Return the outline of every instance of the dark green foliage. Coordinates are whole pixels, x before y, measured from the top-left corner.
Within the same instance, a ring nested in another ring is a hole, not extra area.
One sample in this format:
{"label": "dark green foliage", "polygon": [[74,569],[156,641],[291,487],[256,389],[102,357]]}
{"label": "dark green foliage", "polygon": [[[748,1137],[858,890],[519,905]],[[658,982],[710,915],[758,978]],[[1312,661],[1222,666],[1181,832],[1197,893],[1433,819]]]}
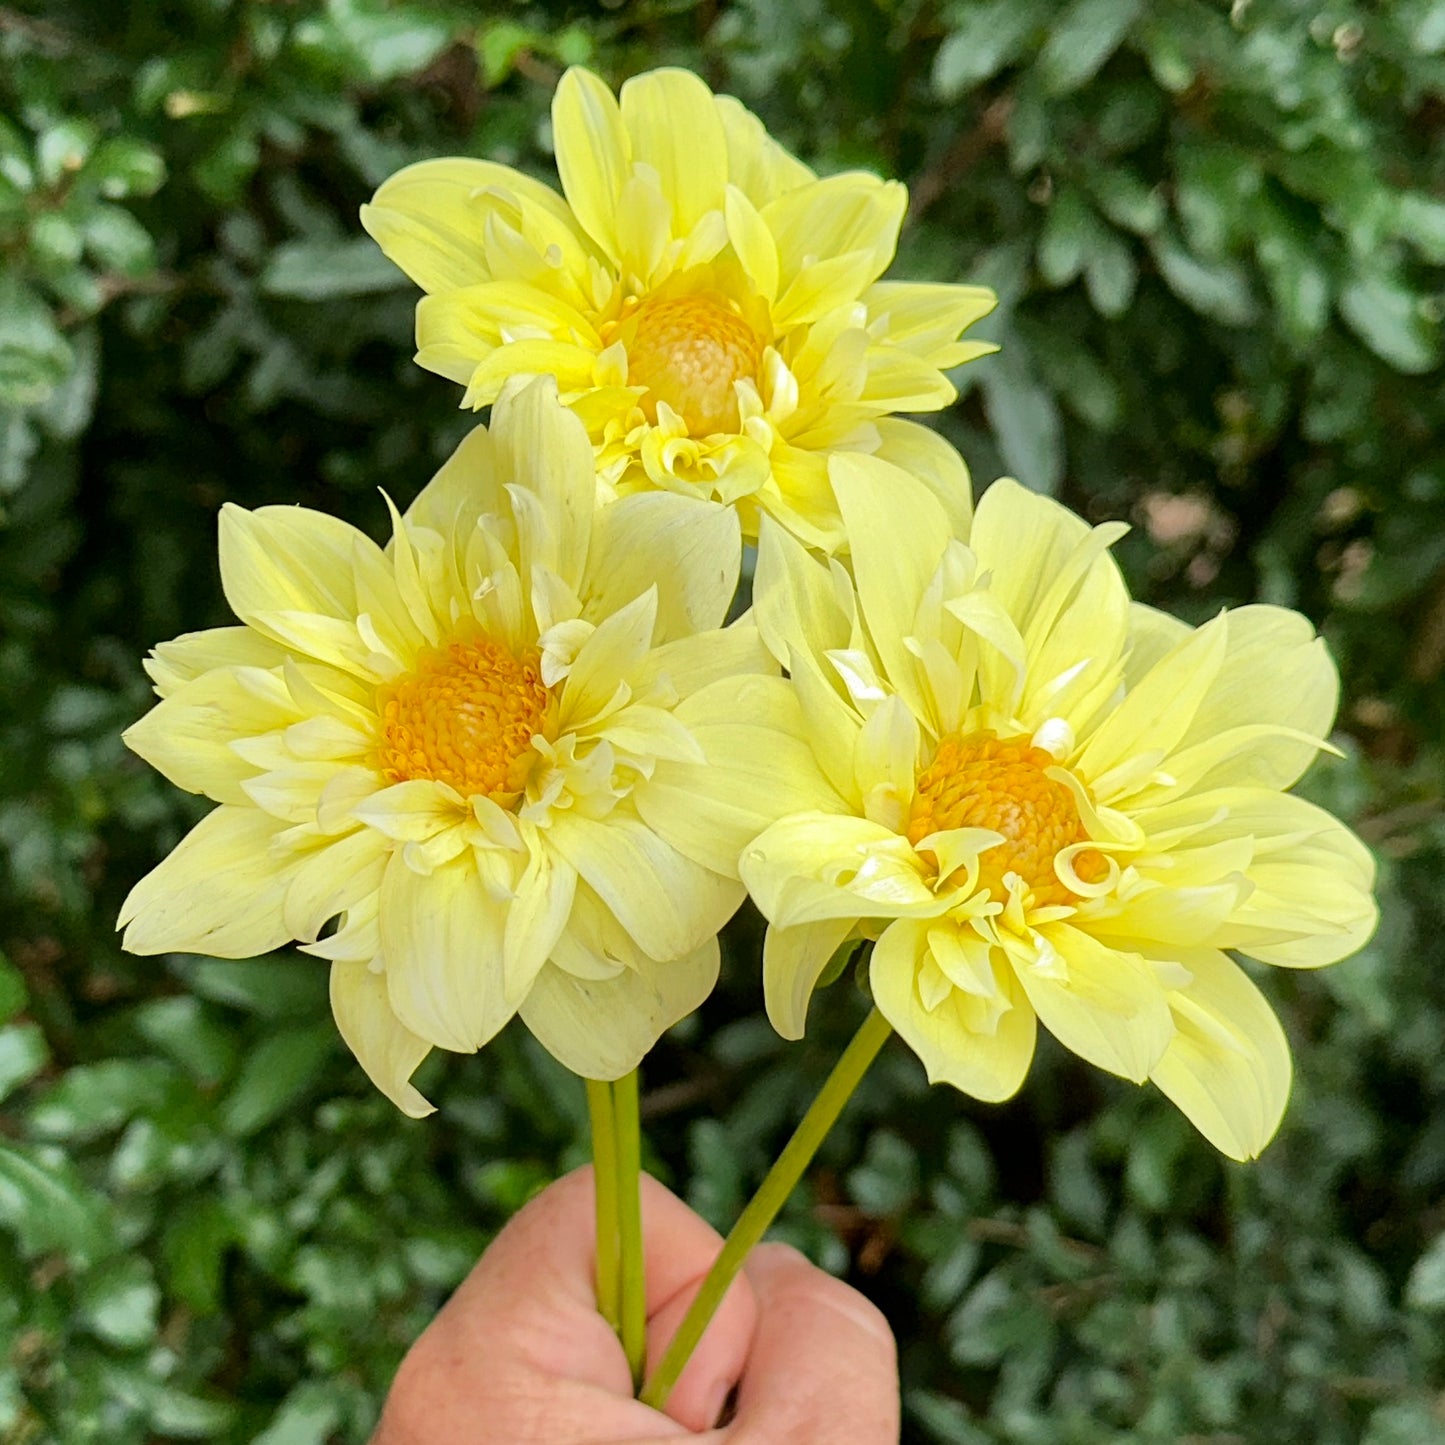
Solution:
{"label": "dark green foliage", "polygon": [[[1138,594],[1193,620],[1256,597],[1301,607],[1326,629],[1346,676],[1340,760],[1318,768],[1308,789],[1356,823],[1381,852],[1385,920],[1374,944],[1337,970],[1265,978],[1298,1053],[1296,1093],[1281,1137],[1256,1167],[1221,1162],[1159,1096],[1102,1078],[1047,1046],[1020,1099],[993,1109],[935,1090],[901,1049],[886,1051],[784,1222],[784,1232],[876,1296],[901,1336],[910,1439],[967,1444],[1290,1441],[1414,1445],[1445,1440],[1445,974],[1445,807],[1445,412],[1438,367],[1445,279],[1445,3],[1275,0],[832,0],[475,7],[371,0],[187,0],[131,5],[59,1],[0,13],[0,1093],[0,1442],[363,1441],[399,1356],[507,1213],[586,1150],[582,1091],[515,1029],[480,1057],[427,1065],[439,1118],[410,1124],[370,1089],[329,1026],[322,965],[293,956],[239,963],[122,956],[111,927],[121,898],[198,813],[123,751],[117,733],[147,705],[139,657],[156,640],[223,620],[213,548],[218,504],[300,500],[379,528],[382,486],[405,503],[469,424],[450,385],[410,363],[412,290],[360,234],[355,208],[399,164],[438,153],[482,154],[548,175],[546,104],[560,67],[585,60],[614,81],[657,63],[687,63],[758,110],[779,138],[824,170],[863,164],[910,181],[914,201],[898,273],[991,283],[1003,305],[979,330],[1005,349],[961,373],[964,399],[940,421],[985,482],[1007,468],[1083,510],[1138,524],[1119,552]],[[720,994],[662,1045],[647,1072],[651,1165],[719,1224],[730,1221],[859,1016],[849,974],[820,998],[807,1044],[781,1045],[759,1014],[755,921],[742,920]]]}

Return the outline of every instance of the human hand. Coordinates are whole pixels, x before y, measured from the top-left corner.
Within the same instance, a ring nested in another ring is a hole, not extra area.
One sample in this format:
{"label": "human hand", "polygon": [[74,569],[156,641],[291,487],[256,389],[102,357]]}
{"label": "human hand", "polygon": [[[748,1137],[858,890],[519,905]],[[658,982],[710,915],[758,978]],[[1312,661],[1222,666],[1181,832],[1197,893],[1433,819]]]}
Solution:
{"label": "human hand", "polygon": [[[596,1308],[594,1199],[591,1168],[570,1173],[532,1200],[511,1220],[402,1362],[371,1445],[635,1445],[645,1441],[691,1438],[736,1445],[892,1445],[899,1437],[899,1403],[894,1340],[881,1313],[859,1293],[815,1267],[786,1245],[762,1245],[751,1253],[670,1397],[665,1415],[633,1399],[628,1366],[616,1336]],[[642,1176],[649,1360],[659,1359],[722,1244],[718,1234],[664,1186]],[[728,1426],[712,1428],[735,1386],[737,1411]]]}

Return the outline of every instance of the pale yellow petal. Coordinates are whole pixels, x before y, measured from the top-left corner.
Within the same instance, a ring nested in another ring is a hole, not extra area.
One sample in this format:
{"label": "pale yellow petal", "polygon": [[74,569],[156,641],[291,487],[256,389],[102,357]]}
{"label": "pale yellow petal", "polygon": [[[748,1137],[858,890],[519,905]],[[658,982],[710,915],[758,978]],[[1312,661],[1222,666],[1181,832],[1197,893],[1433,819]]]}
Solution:
{"label": "pale yellow petal", "polygon": [[763,979],[767,1012],[773,1027],[784,1039],[795,1040],[803,1037],[810,1000],[820,978],[835,953],[853,928],[853,919],[841,918],[787,928],[769,927],[765,936],[763,959]]}
{"label": "pale yellow petal", "polygon": [[392,854],[381,888],[379,922],[389,1001],[402,1026],[434,1046],[468,1054],[480,1048],[501,1029],[516,1009],[507,998],[503,974],[505,905],[490,897],[468,851],[424,875],[412,871],[400,852]]}
{"label": "pale yellow petal", "polygon": [[585,616],[594,622],[618,610],[654,585],[659,589],[655,639],[659,644],[721,627],[736,588],[743,552],[736,510],[707,501],[659,492],[625,497],[597,512],[591,565],[582,589],[586,599]]}
{"label": "pale yellow petal", "polygon": [[[958,340],[961,332],[996,308],[997,296],[986,287],[945,283],[881,281],[869,288],[862,298],[868,309],[870,333],[880,340],[905,348],[938,369],[950,369],[968,358]],[[982,350],[991,351],[997,348],[985,344]],[[970,345],[969,352],[981,355]]]}
{"label": "pale yellow petal", "polygon": [[270,639],[244,626],[233,626],[186,633],[172,640],[159,643],[143,664],[160,697],[165,698],[184,685],[212,669],[238,667],[270,669],[280,666],[287,658],[286,650]]}
{"label": "pale yellow petal", "polygon": [[551,963],[543,968],[521,1008],[521,1017],[538,1041],[569,1070],[589,1079],[614,1080],[633,1070],[666,1030],[702,1004],[716,983],[720,955],[715,937],[682,958],[660,964],[639,955],[635,967],[624,967],[609,979],[580,979]]}
{"label": "pale yellow petal", "polygon": [[807,552],[797,539],[767,516],[760,520],[758,548],[753,585],[754,613],[762,640],[781,665],[788,666],[793,652],[815,657],[830,649],[849,645],[850,622],[840,603],[830,570]]}
{"label": "pale yellow petal", "polygon": [[759,119],[732,96],[716,96],[714,101],[727,140],[729,180],[744,192],[754,205],[760,208],[778,196],[815,180],[814,173],[771,138]]}
{"label": "pale yellow petal", "polygon": [[1277,1131],[1291,1087],[1292,1067],[1287,1041],[1275,1013],[1250,979],[1224,954],[1197,949],[1180,957],[1192,977],[1187,987],[1168,993],[1175,1030],[1168,1046],[1149,1076],[1216,1148],[1240,1161],[1257,1157]]}
{"label": "pale yellow petal", "polygon": [[680,958],[700,947],[719,930],[736,909],[744,894],[740,885],[686,858],[638,817],[616,807],[605,819],[594,820],[570,811],[555,814],[549,833],[551,843],[604,903],[641,950],[652,959],[663,961]]}
{"label": "pale yellow petal", "polygon": [[722,209],[728,177],[728,157],[725,133],[710,90],[697,76],[686,70],[662,67],[633,77],[623,84],[619,97],[621,117],[629,136],[633,161],[649,165],[656,171],[672,212],[673,234],[681,238],[689,234],[706,212]]}
{"label": "pale yellow petal", "polygon": [[903,640],[913,633],[919,604],[951,537],[948,515],[930,490],[891,464],[854,454],[838,454],[830,460],[829,474],[848,532],[859,603],[871,639],[893,686],[915,712],[922,712],[925,702],[917,662]]}
{"label": "pale yellow petal", "polygon": [[603,619],[578,650],[563,685],[557,725],[564,731],[590,724],[619,702],[619,689],[627,690],[626,678],[649,650],[654,632],[657,607],[657,588],[653,586],[622,608]]}
{"label": "pale yellow petal", "polygon": [[947,440],[929,426],[892,417],[879,419],[876,425],[881,442],[874,455],[924,483],[937,499],[947,515],[952,537],[967,540],[972,523],[973,505],[971,478],[963,458]]}
{"label": "pale yellow petal", "polygon": [[1049,924],[1038,931],[1063,962],[1062,971],[1036,963],[1015,963],[1016,972],[1041,1022],[1065,1047],[1097,1067],[1139,1083],[1148,1077],[1167,1047],[1174,1029],[1164,991],[1151,967],[1139,955],[1117,950],[1066,924]]}
{"label": "pale yellow petal", "polygon": [[576,65],[562,76],[552,102],[552,122],[558,172],[567,201],[581,226],[614,261],[620,257],[617,235],[616,204],[631,171],[630,141],[616,99],[599,77]]}
{"label": "pale yellow petal", "polygon": [[248,958],[271,951],[291,939],[284,920],[283,905],[291,867],[290,861],[273,859],[271,848],[285,824],[251,807],[222,805],[203,818],[163,861],[133,887],[122,907],[118,922],[125,930],[122,946],[134,954],[190,952],[230,958]]}
{"label": "pale yellow petal", "polygon": [[275,673],[254,668],[244,669],[245,683],[234,668],[217,667],[186,682],[123,733],[127,746],[179,787],[225,803],[246,804],[247,798],[239,783],[255,775],[257,768],[237,754],[230,745],[239,737],[268,733],[290,726],[299,716],[282,679]]}
{"label": "pale yellow petal", "polygon": [[637,695],[646,695],[656,688],[684,699],[717,681],[743,674],[775,673],[776,666],[763,644],[750,613],[726,628],[677,639],[655,647],[634,667],[631,677]]}
{"label": "pale yellow petal", "polygon": [[486,426],[476,426],[468,433],[404,513],[404,519],[412,528],[427,528],[454,542],[464,539],[482,515],[501,511],[504,505],[502,488],[498,478],[493,444]]}
{"label": "pale yellow petal", "polygon": [[409,1081],[412,1075],[431,1050],[431,1045],[399,1023],[389,1003],[386,978],[365,962],[335,962],[330,969],[330,1003],[339,1032],[371,1080],[406,1116],[419,1119],[434,1112],[434,1108]]}
{"label": "pale yellow petal", "polygon": [[[953,987],[930,1008],[919,991],[919,976],[927,960],[930,923],[904,919],[891,923],[876,943],[868,969],[875,1005],[922,1062],[931,1083],[947,1083],[972,1097],[991,1102],[1007,1100],[1019,1090],[1032,1062],[1036,1036],[1035,1014],[1011,970],[1001,963],[992,969],[992,978],[999,995],[991,1008],[980,1008],[970,996]],[[993,1027],[979,1027],[988,1018]]]}
{"label": "pale yellow petal", "polygon": [[526,996],[551,953],[571,914],[578,879],[575,870],[553,852],[534,828],[531,832],[528,860],[508,907],[503,942],[503,974],[507,995],[519,1004]]}
{"label": "pale yellow petal", "polygon": [[729,242],[758,295],[771,304],[776,298],[779,280],[779,261],[776,243],[757,207],[742,189],[735,184],[727,188],[724,210]]}
{"label": "pale yellow petal", "polygon": [[836,258],[849,253],[862,253],[867,259],[854,295],[878,277],[892,259],[908,198],[904,186],[861,172],[846,172],[790,190],[762,207],[762,213],[777,242],[781,265],[781,281],[785,289],[801,274],[816,267],[820,258]]}
{"label": "pale yellow petal", "polygon": [[302,855],[290,876],[284,901],[283,920],[290,938],[310,944],[315,941],[324,925],[378,891],[391,849],[389,841],[367,828],[359,828],[349,834],[329,841]]}

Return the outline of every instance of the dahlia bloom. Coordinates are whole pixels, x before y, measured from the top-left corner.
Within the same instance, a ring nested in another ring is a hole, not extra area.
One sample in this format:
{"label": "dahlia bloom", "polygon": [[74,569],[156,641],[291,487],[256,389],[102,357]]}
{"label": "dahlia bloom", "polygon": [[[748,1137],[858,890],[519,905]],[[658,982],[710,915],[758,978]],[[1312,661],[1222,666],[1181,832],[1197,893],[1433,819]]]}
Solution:
{"label": "dahlia bloom", "polygon": [[741,555],[737,516],[714,503],[664,494],[637,496],[597,511],[592,448],[546,378],[505,394],[405,513],[385,551],[341,520],[296,507],[224,508],[219,553],[226,597],[243,625],[187,635],[158,647],[147,665],[162,701],[125,734],[129,746],[179,786],[219,804],[129,896],[120,915],[128,950],[250,957],[294,940],[331,964],[331,1000],[340,1031],[372,1079],[408,1115],[430,1112],[409,1077],[432,1047],[473,1052],[516,1014],[568,1068],[604,1080],[629,1072],[660,1034],[707,995],[718,972],[717,931],[743,897],[740,884],[683,856],[640,817],[636,801],[660,761],[702,757],[676,709],[694,690],[771,665],[750,624],[722,629]]}
{"label": "dahlia bloom", "polygon": [[1338,701],[1335,667],[1305,618],[1274,606],[1241,606],[1196,629],[1131,600],[1109,550],[1123,526],[1090,527],[1062,507],[1005,479],[986,492],[974,520],[948,518],[934,494],[875,459],[834,458],[831,476],[851,542],[851,570],[820,561],[764,520],[755,583],[755,613],[764,641],[790,677],[749,679],[749,714],[730,716],[722,695],[703,691],[686,706],[710,765],[667,764],[656,781],[696,800],[681,826],[659,816],[660,831],[684,852],[721,870],[737,847],[742,878],[768,921],[764,978],[770,1019],[787,1038],[802,1035],[809,999],[835,952],[851,938],[876,939],[868,971],[875,1005],[924,1062],[930,1077],[988,1101],[1017,1091],[1033,1056],[1038,1022],[1085,1061],[1139,1083],[1151,1078],[1223,1153],[1255,1157],[1278,1128],[1292,1076],[1287,1042],[1273,1011],[1230,952],[1289,968],[1329,964],[1360,948],[1376,924],[1371,854],[1329,813],[1287,793],[1325,741]]}
{"label": "dahlia bloom", "polygon": [[513,374],[554,374],[565,400],[585,422],[604,482],[618,493],[660,488],[736,504],[749,537],[767,512],[810,545],[833,550],[844,541],[825,461],[835,450],[872,452],[954,487],[962,466],[927,428],[890,418],[894,412],[940,410],[957,394],[944,372],[995,348],[958,337],[996,303],[991,291],[975,286],[880,281],[894,253],[907,201],[905,187],[859,171],[820,178],[771,140],[756,117],[688,72],[665,68],[634,77],[615,96],[597,76],[575,67],[562,76],[551,111],[562,195],[505,165],[458,157],[410,165],[382,184],[361,220],[388,256],[427,293],[417,308],[418,363],[466,386],[464,406],[485,407]]}

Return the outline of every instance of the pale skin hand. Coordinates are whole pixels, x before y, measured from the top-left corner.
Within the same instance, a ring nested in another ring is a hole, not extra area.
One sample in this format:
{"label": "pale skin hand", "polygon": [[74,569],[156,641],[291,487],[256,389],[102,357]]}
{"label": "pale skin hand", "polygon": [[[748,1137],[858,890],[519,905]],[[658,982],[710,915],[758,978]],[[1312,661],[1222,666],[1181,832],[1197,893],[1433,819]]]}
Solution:
{"label": "pale skin hand", "polygon": [[[514,1217],[402,1362],[371,1445],[636,1445],[649,1441],[694,1438],[725,1445],[893,1445],[900,1435],[895,1343],[882,1314],[857,1291],[819,1270],[787,1246],[765,1245],[754,1250],[661,1413],[633,1400],[626,1361],[616,1338],[595,1307],[595,1248],[592,1171],[582,1168],[549,1187]],[[664,1186],[644,1175],[642,1196],[646,1261],[649,1359],[659,1359],[722,1242],[717,1234]],[[737,1410],[728,1426],[711,1428],[735,1386]]]}

